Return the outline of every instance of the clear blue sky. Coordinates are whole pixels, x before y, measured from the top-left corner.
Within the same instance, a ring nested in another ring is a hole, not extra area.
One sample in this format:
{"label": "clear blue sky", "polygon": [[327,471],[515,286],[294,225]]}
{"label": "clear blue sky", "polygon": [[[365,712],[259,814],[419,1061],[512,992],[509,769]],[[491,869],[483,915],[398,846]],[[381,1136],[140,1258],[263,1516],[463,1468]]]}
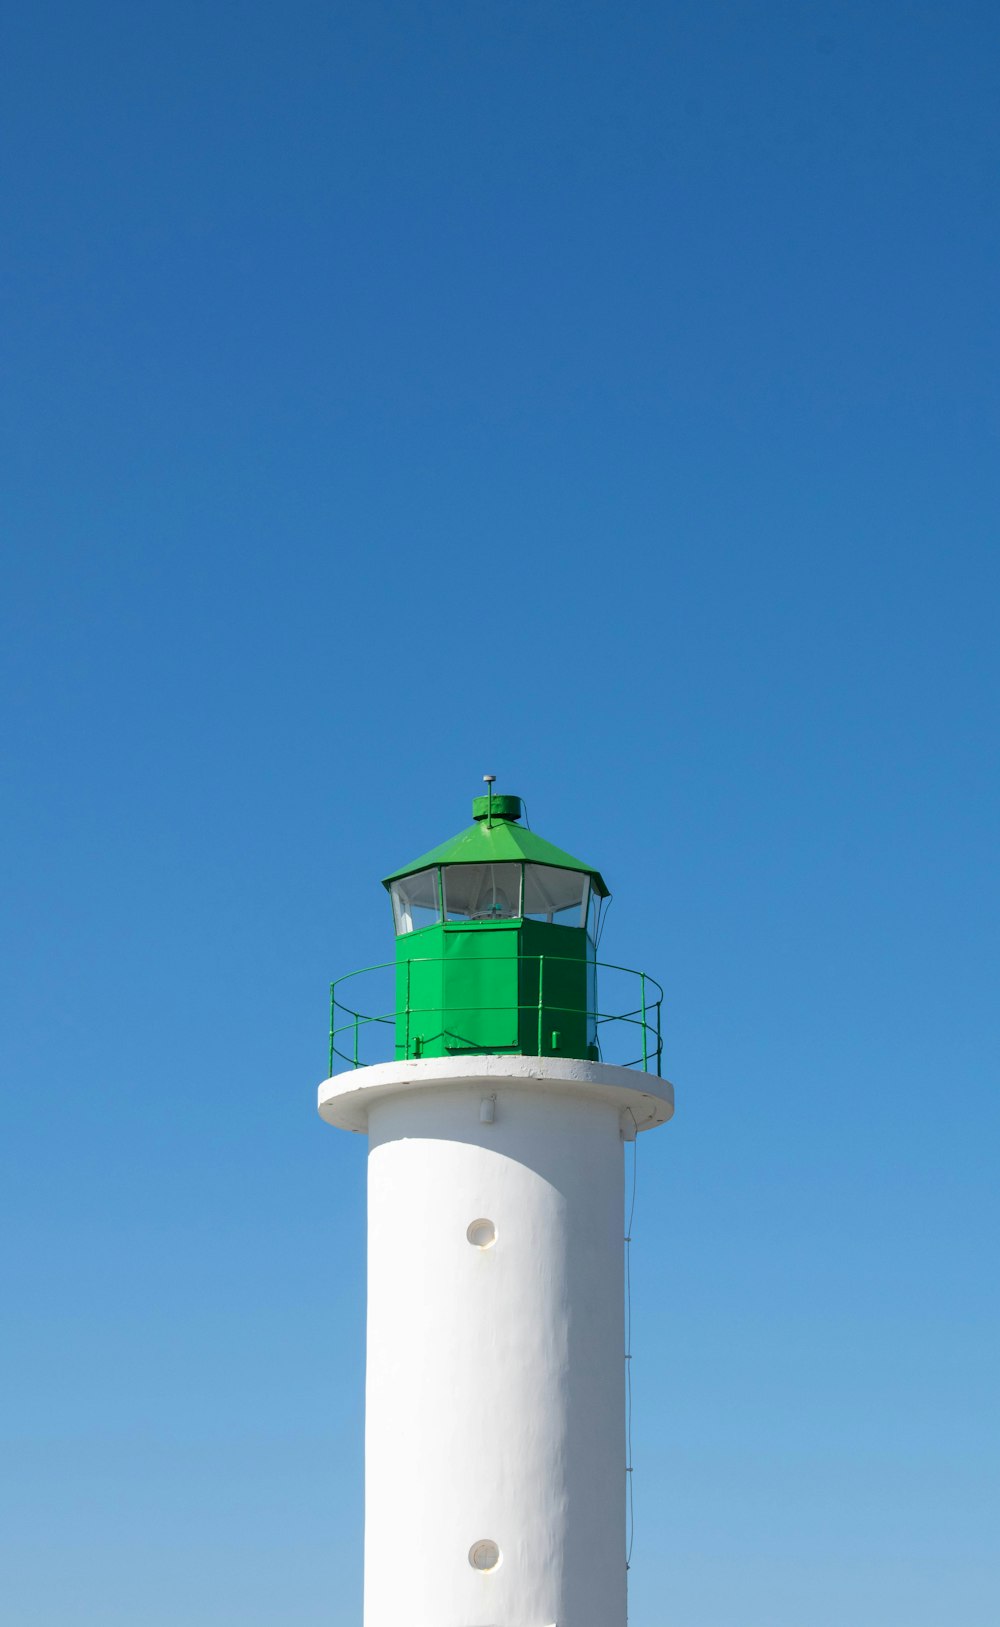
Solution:
{"label": "clear blue sky", "polygon": [[0,1569],[11,1627],[358,1627],[361,1591],[364,1145],[316,1119],[330,976],[392,953],[382,874],[461,828],[484,771],[527,798],[535,829],[601,867],[616,894],[603,949],[665,982],[676,1121],[641,1144],[636,1242],[636,1544],[630,1627],[997,1627],[996,973],[999,13],[991,3],[405,4],[37,2],[8,13],[3,44],[3,660],[7,716]]}

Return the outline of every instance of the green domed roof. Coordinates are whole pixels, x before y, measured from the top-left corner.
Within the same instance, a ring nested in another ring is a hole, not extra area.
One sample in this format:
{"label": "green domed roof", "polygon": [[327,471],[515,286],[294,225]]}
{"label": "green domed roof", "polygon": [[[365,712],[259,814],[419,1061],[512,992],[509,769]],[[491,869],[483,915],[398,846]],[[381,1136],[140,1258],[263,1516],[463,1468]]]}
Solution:
{"label": "green domed roof", "polygon": [[[492,825],[485,817],[485,798],[477,798],[474,807],[476,821],[449,840],[383,878],[386,888],[395,880],[423,869],[438,865],[483,863],[522,862],[554,866],[586,873],[591,877],[594,887],[604,897],[610,896],[608,888],[598,870],[555,846],[516,822],[520,812],[520,800],[512,797],[494,797]],[[516,813],[499,809],[497,804],[516,805]]]}

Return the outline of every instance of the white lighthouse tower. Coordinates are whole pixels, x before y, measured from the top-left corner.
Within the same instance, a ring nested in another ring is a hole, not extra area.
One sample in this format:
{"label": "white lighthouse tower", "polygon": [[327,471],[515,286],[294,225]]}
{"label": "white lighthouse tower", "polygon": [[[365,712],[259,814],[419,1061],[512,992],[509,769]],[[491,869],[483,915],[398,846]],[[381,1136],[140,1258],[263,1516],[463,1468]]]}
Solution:
{"label": "white lighthouse tower", "polygon": [[659,987],[645,974],[632,974],[634,993],[616,1017],[599,1009],[596,945],[606,886],[600,874],[522,827],[519,799],[492,795],[492,781],[468,830],[385,879],[393,900],[397,957],[386,970],[390,995],[364,1010],[362,973],[334,984],[330,1077],[319,1088],[319,1112],[328,1123],[369,1136],[364,1627],[625,1627],[624,1142],[672,1116],[673,1088],[660,1076]]}

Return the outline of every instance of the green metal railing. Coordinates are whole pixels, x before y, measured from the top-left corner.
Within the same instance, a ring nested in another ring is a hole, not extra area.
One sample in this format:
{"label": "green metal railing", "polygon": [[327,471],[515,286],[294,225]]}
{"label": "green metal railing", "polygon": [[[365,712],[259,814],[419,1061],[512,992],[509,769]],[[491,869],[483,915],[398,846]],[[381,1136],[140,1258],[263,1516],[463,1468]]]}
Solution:
{"label": "green metal railing", "polygon": [[[537,1050],[525,1052],[523,1046],[515,1054],[551,1055],[544,1048],[544,1029],[554,1015],[585,1021],[593,1033],[597,1059],[661,1075],[662,1055],[661,1013],[664,994],[658,982],[648,974],[606,962],[588,962],[590,968],[634,980],[634,1005],[623,1011],[607,1011],[555,1004],[544,997],[545,965],[552,962],[580,969],[581,961],[558,955],[519,956],[520,962],[538,963],[538,996],[527,1003],[460,1007],[438,1001],[432,1006],[410,1005],[410,967],[415,964],[446,965],[445,957],[415,957],[405,962],[384,962],[346,974],[331,984],[329,1067],[332,1076],[337,1059],[351,1069],[391,1059],[383,1055],[361,1057],[363,1038],[378,1040],[379,1027],[392,1030],[392,1042],[387,1041],[384,1050],[395,1053],[402,1024],[405,1051],[420,1056],[422,1041],[418,1035],[411,1038],[412,1020],[417,1017],[474,1015],[477,1019],[490,1012],[519,1015],[537,1012]],[[393,1002],[390,1009],[363,1010],[347,1003],[338,992],[354,979],[390,973],[393,980]],[[638,1050],[633,1057],[604,1056],[605,1043],[634,1031]],[[404,964],[407,968],[404,997],[400,1003],[395,979]],[[456,1052],[470,1054],[470,1047],[457,1045]],[[479,964],[494,958],[479,957]]]}

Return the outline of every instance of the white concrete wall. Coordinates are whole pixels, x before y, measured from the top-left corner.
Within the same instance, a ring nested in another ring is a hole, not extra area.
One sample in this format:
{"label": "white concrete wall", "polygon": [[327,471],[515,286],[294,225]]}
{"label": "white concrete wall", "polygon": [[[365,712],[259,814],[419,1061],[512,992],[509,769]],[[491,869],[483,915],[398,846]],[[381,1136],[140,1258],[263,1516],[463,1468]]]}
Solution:
{"label": "white concrete wall", "polygon": [[[623,1152],[618,1104],[585,1095],[547,1093],[543,1082],[506,1084],[494,1077],[478,1085],[469,1081],[385,1095],[370,1102],[368,1325],[364,1627],[625,1627],[623,1293]],[[482,1538],[496,1542],[503,1556],[497,1569],[481,1574],[469,1564],[469,1549]],[[494,1222],[497,1242],[485,1250],[470,1245],[466,1228],[480,1217]],[[481,1122],[481,1100],[496,1091],[495,1122]]]}

